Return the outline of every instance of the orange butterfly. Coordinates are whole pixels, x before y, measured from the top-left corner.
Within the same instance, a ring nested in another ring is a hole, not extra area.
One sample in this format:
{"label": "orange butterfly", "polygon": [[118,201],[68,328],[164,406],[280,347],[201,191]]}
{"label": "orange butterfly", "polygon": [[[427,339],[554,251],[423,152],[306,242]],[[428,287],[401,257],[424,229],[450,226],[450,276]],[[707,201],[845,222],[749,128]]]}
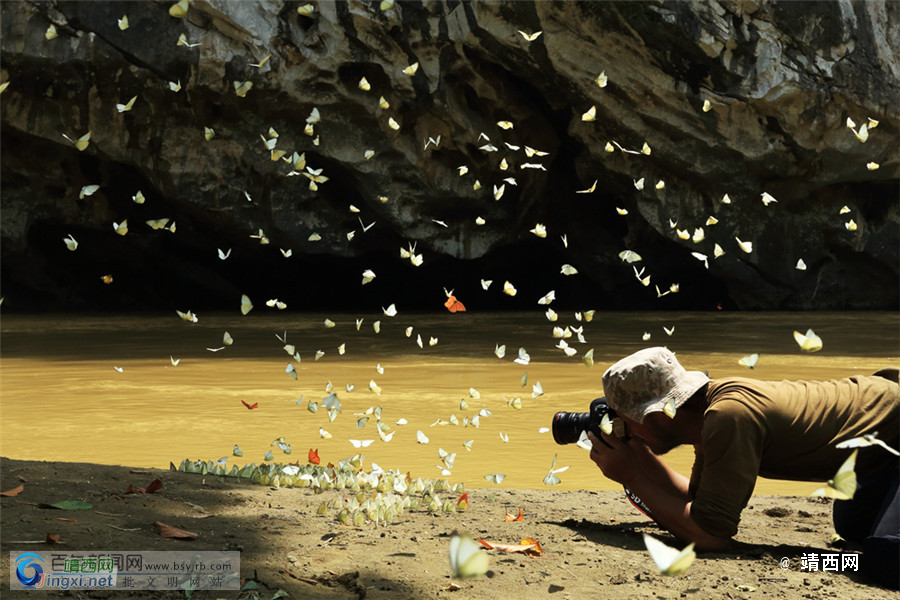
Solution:
{"label": "orange butterfly", "polygon": [[258,403],[249,404],[245,401],[243,400],[241,401],[246,408],[251,410],[254,409],[258,408]]}
{"label": "orange butterfly", "polygon": [[308,458],[309,462],[316,465],[320,465],[320,458],[318,454],[318,450],[310,449],[308,454]]}
{"label": "orange butterfly", "polygon": [[519,508],[518,516],[514,516],[513,514],[509,513],[505,514],[505,519],[507,522],[518,521],[524,521],[524,512],[522,508]]}
{"label": "orange butterfly", "polygon": [[451,313],[460,312],[465,312],[466,310],[465,306],[453,295],[449,295],[447,300],[444,305]]}

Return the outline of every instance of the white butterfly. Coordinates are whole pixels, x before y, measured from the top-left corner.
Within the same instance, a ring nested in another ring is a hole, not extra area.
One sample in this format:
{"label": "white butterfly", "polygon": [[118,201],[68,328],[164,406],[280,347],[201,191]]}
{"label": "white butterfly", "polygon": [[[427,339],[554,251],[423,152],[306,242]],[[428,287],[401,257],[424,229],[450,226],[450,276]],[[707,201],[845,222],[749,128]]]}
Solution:
{"label": "white butterfly", "polygon": [[492,283],[492,280],[488,280],[482,279],[480,280],[483,290],[487,291]]}
{"label": "white butterfly", "polygon": [[555,290],[552,290],[538,300],[537,303],[541,305],[548,305],[552,303],[555,299]]}
{"label": "white butterfly", "polygon": [[386,308],[382,307],[383,312],[386,316],[393,317],[397,315],[397,310],[396,305],[393,303]]}
{"label": "white butterfly", "polygon": [[544,392],[541,384],[539,381],[532,385],[533,389],[532,396],[533,398],[537,398],[543,395]]}
{"label": "white butterfly", "polygon": [[501,359],[504,358],[506,351],[506,346],[504,345],[498,345],[500,344],[496,345],[495,344],[495,348],[494,352],[497,357]]}
{"label": "white butterfly", "polygon": [[500,439],[505,443],[509,443],[509,439],[508,435],[504,432],[499,432],[498,431]]}
{"label": "white butterfly", "polygon": [[523,365],[528,365],[530,361],[530,355],[526,352],[524,348],[520,347],[518,351],[518,358],[514,359],[514,362]]}
{"label": "white butterfly", "polygon": [[675,326],[674,326],[670,329],[663,326],[663,328],[666,334],[669,336],[673,335],[673,334],[675,330]]}
{"label": "white butterfly", "polygon": [[743,357],[739,360],[739,364],[752,370],[758,362],[759,357],[760,356],[756,353]]}
{"label": "white butterfly", "polygon": [[495,484],[499,484],[505,479],[506,475],[502,473],[498,473],[494,474],[490,474],[484,476],[486,480],[490,482]]}
{"label": "white butterfly", "polygon": [[219,258],[224,261],[225,260],[230,257],[231,252],[231,248],[229,248],[227,252],[223,252],[221,249],[217,249]]}
{"label": "white butterfly", "polygon": [[645,533],[643,536],[645,544],[652,559],[657,566],[664,575],[677,576],[685,572],[695,559],[696,555],[693,549],[694,543],[690,544],[680,551],[675,548],[670,547],[653,537]]}
{"label": "white butterfly", "polygon": [[67,249],[71,251],[75,251],[78,247],[78,243],[73,236],[70,234],[65,238],[62,239],[66,245]]}
{"label": "white butterfly", "polygon": [[180,362],[181,359],[174,359],[171,355],[170,357],[170,361],[172,365],[173,366],[177,366]]}
{"label": "white butterfly", "polygon": [[487,553],[482,549],[481,545],[477,543],[468,535],[455,535],[451,538],[449,547],[450,557],[451,573],[453,577],[460,578],[479,576],[485,574],[488,569],[489,559]]}
{"label": "white butterfly", "polygon": [[349,439],[348,441],[356,448],[365,448],[371,445],[375,440],[359,440]]}
{"label": "white butterfly", "polygon": [[560,479],[558,478],[556,474],[568,470],[568,466],[557,469],[555,468],[557,460],[557,456],[555,453],[551,466],[550,470],[547,476],[543,479],[543,483],[549,486],[552,486],[560,483]]}
{"label": "white butterfly", "polygon": [[421,430],[417,430],[416,436],[417,438],[417,442],[420,444],[427,444],[429,443],[429,439]]}
{"label": "white butterfly", "polygon": [[877,432],[873,432],[873,433],[854,438],[838,443],[835,447],[840,449],[866,447],[876,445],[880,446],[889,452],[900,457],[900,452],[891,447],[881,440],[877,438]]}

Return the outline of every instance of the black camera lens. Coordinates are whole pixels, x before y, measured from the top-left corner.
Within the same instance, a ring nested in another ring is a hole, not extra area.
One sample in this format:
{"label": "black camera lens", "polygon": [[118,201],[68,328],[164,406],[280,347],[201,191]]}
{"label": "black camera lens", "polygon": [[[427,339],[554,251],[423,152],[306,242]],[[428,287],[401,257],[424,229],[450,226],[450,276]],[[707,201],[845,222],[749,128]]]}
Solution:
{"label": "black camera lens", "polygon": [[555,414],[552,421],[552,432],[555,442],[561,445],[575,443],[579,440],[582,431],[589,431],[590,421],[590,413],[573,413],[561,411]]}
{"label": "black camera lens", "polygon": [[602,436],[600,426],[604,416],[608,415],[609,419],[616,418],[616,413],[608,405],[604,396],[591,401],[590,413],[572,413],[561,411],[555,414],[552,421],[552,431],[555,442],[561,445],[575,443],[580,439],[582,432],[591,431],[598,437]]}

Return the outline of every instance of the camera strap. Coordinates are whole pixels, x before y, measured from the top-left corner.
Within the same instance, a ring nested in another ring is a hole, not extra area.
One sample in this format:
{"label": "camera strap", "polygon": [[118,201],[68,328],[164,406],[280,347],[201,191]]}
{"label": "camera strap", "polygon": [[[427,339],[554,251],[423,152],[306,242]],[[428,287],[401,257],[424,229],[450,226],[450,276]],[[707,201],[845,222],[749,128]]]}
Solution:
{"label": "camera strap", "polygon": [[635,494],[625,485],[624,489],[626,496],[633,506],[659,525],[648,506]]}

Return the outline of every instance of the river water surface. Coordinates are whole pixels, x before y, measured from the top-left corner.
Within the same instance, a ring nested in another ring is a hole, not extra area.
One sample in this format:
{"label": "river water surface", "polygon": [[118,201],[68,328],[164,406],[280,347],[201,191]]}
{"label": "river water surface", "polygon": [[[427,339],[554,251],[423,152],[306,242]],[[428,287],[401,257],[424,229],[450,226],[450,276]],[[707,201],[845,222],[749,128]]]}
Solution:
{"label": "river water surface", "polygon": [[[577,321],[570,311],[551,324],[542,313],[447,313],[382,315],[296,315],[256,309],[249,316],[201,313],[197,324],[188,324],[173,314],[121,316],[69,315],[3,315],[0,373],[0,454],[15,459],[85,462],[164,468],[185,458],[214,460],[227,455],[229,464],[261,463],[270,449],[278,462],[306,461],[309,448],[317,448],[324,464],[361,452],[379,465],[426,477],[440,477],[438,448],[457,453],[450,481],[473,487],[491,487],[484,475],[504,472],[503,488],[540,488],[556,453],[558,467],[569,466],[556,489],[620,489],[590,462],[587,452],[574,445],[556,446],[550,433],[538,433],[558,410],[585,412],[591,399],[601,395],[602,371],[621,357],[650,345],[668,345],[688,369],[708,370],[710,377],[738,375],[769,379],[828,379],[870,373],[883,366],[897,364],[900,351],[900,317],[893,313],[596,313],[591,322]],[[582,326],[586,344],[566,340],[579,352],[570,358],[554,347],[553,326]],[[808,494],[816,483],[760,480],[755,493]],[[377,405],[395,434],[388,444],[378,438],[374,417],[360,430],[355,415]],[[822,352],[801,354],[791,332],[810,328],[824,340]],[[330,383],[344,409],[331,423],[324,408],[311,413],[307,402],[321,402]],[[667,457],[676,469],[689,475],[693,450],[680,447]],[[277,337],[286,334],[302,361],[290,358]],[[749,353],[761,354],[753,372],[737,363]],[[477,427],[462,425],[484,407],[491,412]],[[271,443],[281,435],[293,448],[289,457]],[[521,346],[531,355],[528,366],[512,362]],[[220,347],[226,330],[235,342],[216,353],[206,349]],[[595,365],[588,369],[580,357],[593,347]],[[356,450],[349,440],[375,440],[364,450]],[[494,355],[495,344],[506,344],[506,358]],[[296,381],[284,371],[290,362],[296,367]],[[244,451],[243,459],[231,456],[235,443]],[[383,390],[379,396],[368,389],[371,379]],[[417,443],[417,430],[429,437],[429,444]],[[533,385],[540,382],[544,395],[534,398]],[[521,410],[507,405],[512,398],[521,398]],[[455,414],[460,425],[434,423],[448,421]],[[330,439],[320,438],[320,427],[333,435]],[[470,387],[479,391],[480,399],[470,398]],[[381,321],[381,333],[374,332],[373,322]],[[249,411],[241,401],[259,407]],[[471,452],[462,445],[472,439]],[[671,337],[662,328],[675,328]]]}

